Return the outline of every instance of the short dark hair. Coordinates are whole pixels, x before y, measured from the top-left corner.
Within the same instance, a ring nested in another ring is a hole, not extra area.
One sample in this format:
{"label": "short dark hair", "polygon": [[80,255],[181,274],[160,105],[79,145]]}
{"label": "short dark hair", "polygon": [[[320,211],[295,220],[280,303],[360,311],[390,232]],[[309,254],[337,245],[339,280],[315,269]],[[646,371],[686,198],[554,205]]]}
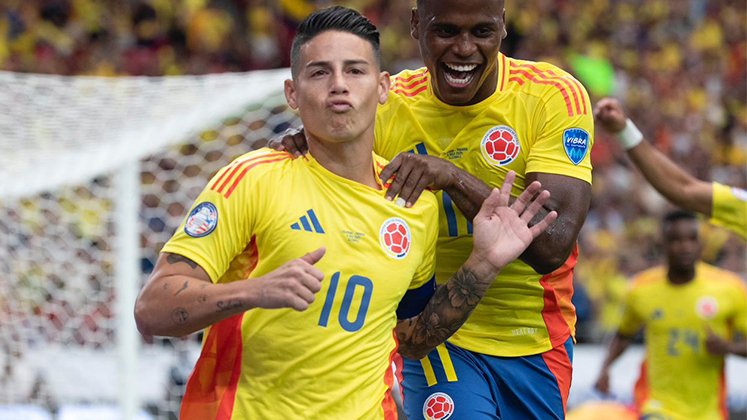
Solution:
{"label": "short dark hair", "polygon": [[697,215],[693,212],[681,209],[677,209],[669,212],[665,214],[662,220],[662,231],[666,231],[673,223],[683,220],[690,220],[698,222]]}
{"label": "short dark hair", "polygon": [[336,6],[318,10],[309,15],[299,26],[291,48],[291,68],[293,76],[297,75],[299,69],[297,68],[301,47],[322,32],[334,30],[351,33],[360,37],[369,42],[372,46],[377,65],[381,65],[380,42],[380,37],[378,29],[369,19],[352,9],[340,6]]}

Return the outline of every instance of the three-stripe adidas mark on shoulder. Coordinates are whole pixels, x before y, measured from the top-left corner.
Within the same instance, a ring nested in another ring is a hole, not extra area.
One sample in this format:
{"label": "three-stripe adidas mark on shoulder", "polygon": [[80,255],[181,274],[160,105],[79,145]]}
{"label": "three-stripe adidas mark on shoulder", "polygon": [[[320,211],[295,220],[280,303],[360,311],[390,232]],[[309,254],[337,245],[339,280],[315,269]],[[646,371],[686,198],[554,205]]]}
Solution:
{"label": "three-stripe adidas mark on shoulder", "polygon": [[325,234],[325,232],[320,223],[313,210],[314,209],[308,209],[306,214],[300,217],[299,221],[290,225],[291,230],[301,230],[314,233]]}

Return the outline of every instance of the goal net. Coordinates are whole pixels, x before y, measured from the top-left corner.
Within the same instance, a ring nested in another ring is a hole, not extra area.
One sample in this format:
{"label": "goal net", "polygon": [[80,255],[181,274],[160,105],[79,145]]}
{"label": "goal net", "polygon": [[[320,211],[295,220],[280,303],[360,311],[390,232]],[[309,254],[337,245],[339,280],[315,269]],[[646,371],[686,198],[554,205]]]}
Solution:
{"label": "goal net", "polygon": [[184,217],[185,212],[207,181],[221,167],[247,151],[264,146],[269,138],[295,124],[295,115],[287,108],[282,90],[286,69],[235,74],[150,78],[131,77],[111,78],[49,76],[0,72],[0,370],[0,419],[9,410],[37,409],[63,419],[63,414],[85,409],[123,409],[127,418],[176,418],[183,383],[194,362],[199,343],[195,336],[175,340],[139,336],[132,315],[135,296],[152,268],[160,249]]}

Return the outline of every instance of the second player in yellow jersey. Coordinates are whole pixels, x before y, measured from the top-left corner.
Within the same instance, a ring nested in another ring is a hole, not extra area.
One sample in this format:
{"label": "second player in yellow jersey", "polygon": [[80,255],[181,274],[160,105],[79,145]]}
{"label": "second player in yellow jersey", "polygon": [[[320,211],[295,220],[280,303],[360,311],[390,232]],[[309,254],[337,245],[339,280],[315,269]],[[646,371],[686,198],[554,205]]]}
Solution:
{"label": "second player in yellow jersey", "polygon": [[[593,124],[588,96],[582,86],[569,75],[553,65],[517,60],[500,54],[498,59],[499,77],[498,88],[488,99],[470,106],[454,106],[443,103],[432,93],[430,74],[425,68],[401,73],[394,77],[390,97],[377,113],[375,151],[390,160],[403,151],[434,156],[450,161],[459,168],[477,177],[491,187],[499,186],[509,170],[517,171],[516,193],[521,191],[527,172],[555,173],[591,183],[590,151],[593,138]],[[517,356],[540,353],[561,344],[574,333],[575,311],[571,303],[573,269],[576,257],[575,251],[562,268],[547,276],[543,276],[519,259],[505,269],[468,321],[449,341],[468,350],[498,356]],[[471,247],[472,222],[464,217],[447,193],[439,191],[439,243],[437,249],[437,279],[444,282],[465,260]]]}

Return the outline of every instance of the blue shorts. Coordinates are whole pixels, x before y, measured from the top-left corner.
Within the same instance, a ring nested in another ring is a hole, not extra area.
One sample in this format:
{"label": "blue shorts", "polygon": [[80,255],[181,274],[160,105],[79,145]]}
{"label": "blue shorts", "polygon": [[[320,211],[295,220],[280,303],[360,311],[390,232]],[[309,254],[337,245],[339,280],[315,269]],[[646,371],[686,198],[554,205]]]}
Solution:
{"label": "blue shorts", "polygon": [[570,337],[564,344],[542,354],[518,357],[498,357],[471,352],[448,343],[441,345],[422,360],[403,359],[403,400],[405,412],[409,420],[420,419],[439,420],[523,419],[564,419],[572,372],[573,343]]}

